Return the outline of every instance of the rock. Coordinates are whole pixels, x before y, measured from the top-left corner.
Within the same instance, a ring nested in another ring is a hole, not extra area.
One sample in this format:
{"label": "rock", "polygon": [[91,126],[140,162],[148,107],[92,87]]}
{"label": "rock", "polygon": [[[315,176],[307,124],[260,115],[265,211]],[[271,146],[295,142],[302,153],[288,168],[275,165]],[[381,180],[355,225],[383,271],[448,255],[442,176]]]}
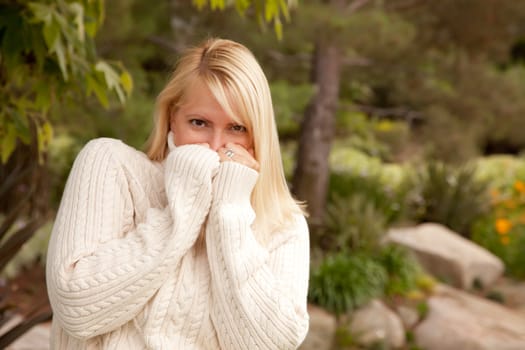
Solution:
{"label": "rock", "polygon": [[308,305],[308,311],[310,318],[309,330],[306,338],[299,348],[299,350],[331,350],[334,342],[337,325],[336,317],[323,309],[314,305]]}
{"label": "rock", "polygon": [[515,310],[525,314],[525,281],[517,281],[506,278],[501,278],[493,285],[489,294],[495,294],[500,295],[503,300],[504,304],[510,307]]}
{"label": "rock", "polygon": [[427,223],[409,228],[396,228],[389,230],[386,240],[406,247],[413,251],[421,264],[428,272],[454,286],[465,289],[471,288],[475,280],[479,280],[484,287],[490,285],[501,276],[504,270],[504,264],[500,259],[485,249],[462,237],[458,234],[441,225],[432,223]]}
{"label": "rock", "polygon": [[351,334],[355,336],[359,344],[366,346],[370,346],[376,343],[388,344],[388,348],[392,347],[397,348],[404,346],[405,342],[405,334],[402,322],[396,314],[387,307],[386,307],[380,300],[373,300],[366,306],[356,311],[353,315],[349,330]]}
{"label": "rock", "polygon": [[418,311],[413,308],[407,306],[401,305],[400,305],[396,307],[396,312],[400,318],[405,328],[406,329],[410,329],[415,326],[415,325],[419,320],[419,316]]}
{"label": "rock", "polygon": [[[46,322],[36,325],[4,349],[7,350],[49,350],[51,324],[50,322]],[[2,335],[22,320],[21,316],[17,315],[12,318],[4,325],[0,329],[0,335]]]}
{"label": "rock", "polygon": [[417,345],[426,350],[447,350],[451,349],[474,350],[525,350],[525,319],[521,314],[501,305],[449,287],[444,285],[440,285],[435,289],[435,293],[427,300],[429,309],[427,316],[413,331]]}

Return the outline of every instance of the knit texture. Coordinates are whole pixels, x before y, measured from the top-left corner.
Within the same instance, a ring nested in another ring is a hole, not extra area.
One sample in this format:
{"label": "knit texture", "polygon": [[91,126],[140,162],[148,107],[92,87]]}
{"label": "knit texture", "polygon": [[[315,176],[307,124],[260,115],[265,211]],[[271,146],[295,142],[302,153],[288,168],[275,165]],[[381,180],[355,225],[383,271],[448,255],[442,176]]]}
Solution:
{"label": "knit texture", "polygon": [[[200,145],[170,146],[170,152],[163,163],[152,162],[142,153],[115,139],[96,139],[87,144],[76,159],[66,185],[49,244],[46,269],[49,298],[54,311],[51,341],[51,349],[296,349],[305,337],[308,327],[306,302],[309,268],[309,251],[308,230],[304,217],[298,215],[294,223],[274,234],[266,246],[259,245],[251,228],[255,215],[250,203],[250,195],[259,175],[256,171],[235,162],[220,162],[217,153]],[[199,244],[199,235],[205,235],[205,244]]]}

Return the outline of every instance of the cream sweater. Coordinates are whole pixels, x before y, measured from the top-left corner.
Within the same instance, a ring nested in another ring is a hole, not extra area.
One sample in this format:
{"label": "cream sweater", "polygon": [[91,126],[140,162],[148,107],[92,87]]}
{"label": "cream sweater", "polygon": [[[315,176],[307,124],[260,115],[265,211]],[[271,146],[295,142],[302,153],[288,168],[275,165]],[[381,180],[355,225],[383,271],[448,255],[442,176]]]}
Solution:
{"label": "cream sweater", "polygon": [[[77,157],[68,179],[49,244],[47,264],[47,281],[49,296],[54,313],[50,349],[296,349],[305,337],[308,327],[306,301],[309,267],[309,251],[308,230],[303,216],[297,217],[295,224],[272,234],[270,242],[264,247],[258,243],[251,229],[255,214],[250,204],[250,195],[258,176],[254,170],[234,162],[220,162],[217,153],[202,146],[190,145],[173,148],[163,163],[152,162],[142,153],[115,139],[97,139],[88,143]],[[205,244],[194,245],[204,226]]]}

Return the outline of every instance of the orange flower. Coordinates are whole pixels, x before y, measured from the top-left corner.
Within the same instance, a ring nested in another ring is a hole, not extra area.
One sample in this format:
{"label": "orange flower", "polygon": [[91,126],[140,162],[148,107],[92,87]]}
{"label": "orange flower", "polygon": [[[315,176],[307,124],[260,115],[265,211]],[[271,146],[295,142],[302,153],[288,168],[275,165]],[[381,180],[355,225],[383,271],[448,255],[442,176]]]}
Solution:
{"label": "orange flower", "polygon": [[508,236],[502,236],[501,235],[500,240],[503,245],[508,245],[510,242],[510,237]]}
{"label": "orange flower", "polygon": [[512,224],[509,220],[501,218],[499,219],[497,219],[495,223],[495,227],[498,234],[503,235],[507,234],[509,232],[512,227]]}
{"label": "orange flower", "polygon": [[517,180],[514,184],[514,188],[520,193],[525,193],[525,183],[523,181]]}

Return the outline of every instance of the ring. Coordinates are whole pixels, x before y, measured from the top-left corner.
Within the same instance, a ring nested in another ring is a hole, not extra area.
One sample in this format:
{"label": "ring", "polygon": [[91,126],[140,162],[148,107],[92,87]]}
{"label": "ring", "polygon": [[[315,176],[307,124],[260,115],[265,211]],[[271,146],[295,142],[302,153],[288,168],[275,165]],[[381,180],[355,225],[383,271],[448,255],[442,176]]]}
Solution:
{"label": "ring", "polygon": [[229,158],[231,159],[234,155],[235,154],[231,149],[227,149],[225,152],[225,155]]}

